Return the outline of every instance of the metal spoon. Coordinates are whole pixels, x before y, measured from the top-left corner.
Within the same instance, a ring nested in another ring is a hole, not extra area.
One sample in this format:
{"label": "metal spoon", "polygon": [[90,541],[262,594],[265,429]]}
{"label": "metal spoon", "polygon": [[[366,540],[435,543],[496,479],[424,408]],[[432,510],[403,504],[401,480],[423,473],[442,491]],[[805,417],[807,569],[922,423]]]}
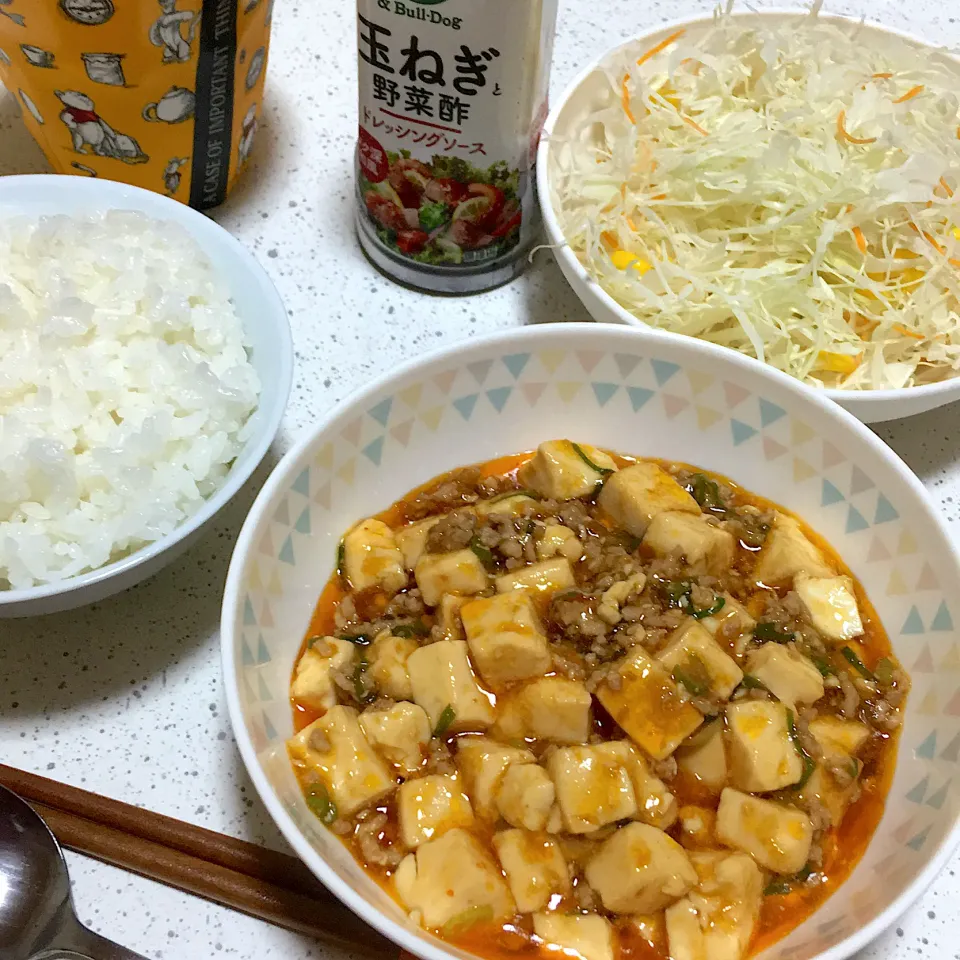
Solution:
{"label": "metal spoon", "polygon": [[40,816],[25,802],[7,789],[0,787],[0,960],[28,960],[66,955],[94,960],[147,960],[143,956],[99,936],[81,924],[74,913],[68,873],[60,846]]}

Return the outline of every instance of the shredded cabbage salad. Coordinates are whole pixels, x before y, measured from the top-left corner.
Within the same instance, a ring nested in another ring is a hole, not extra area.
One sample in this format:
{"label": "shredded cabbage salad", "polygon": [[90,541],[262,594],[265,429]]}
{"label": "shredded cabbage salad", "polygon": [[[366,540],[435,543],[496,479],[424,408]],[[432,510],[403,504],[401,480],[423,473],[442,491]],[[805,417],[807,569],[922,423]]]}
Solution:
{"label": "shredded cabbage salad", "polygon": [[622,51],[605,63],[602,95],[568,135],[552,139],[552,202],[567,242],[591,275],[617,302],[651,326],[711,341],[750,354],[812,385],[849,389],[898,388],[944,380],[960,370],[960,263],[960,65],[948,55],[859,28],[818,19],[819,3],[808,14],[773,23],[719,13],[705,30],[679,30],[652,48]]}

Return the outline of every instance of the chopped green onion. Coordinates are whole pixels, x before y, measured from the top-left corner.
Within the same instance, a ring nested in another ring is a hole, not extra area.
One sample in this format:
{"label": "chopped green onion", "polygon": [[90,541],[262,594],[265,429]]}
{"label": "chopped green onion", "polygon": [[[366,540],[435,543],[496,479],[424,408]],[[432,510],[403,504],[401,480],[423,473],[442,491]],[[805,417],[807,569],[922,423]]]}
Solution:
{"label": "chopped green onion", "polygon": [[391,627],[391,632],[395,637],[406,638],[414,638],[420,636],[425,636],[430,633],[430,629],[424,624],[422,620],[417,620],[410,623],[399,624]]}
{"label": "chopped green onion", "polygon": [[511,490],[503,492],[494,496],[487,501],[489,503],[494,503],[515,497],[523,496],[534,499],[539,499],[539,496],[534,490],[524,489]]}
{"label": "chopped green onion", "polygon": [[802,744],[796,726],[794,712],[791,708],[786,708],[788,735],[796,751],[803,763],[803,772],[801,778],[794,785],[795,789],[800,789],[808,782],[816,767],[815,761],[807,753]]}
{"label": "chopped green onion", "polygon": [[582,461],[603,477],[615,472],[612,468],[601,467],[590,459],[578,444],[571,442],[572,448]]}
{"label": "chopped green onion", "polygon": [[689,593],[692,588],[691,582],[686,580],[681,580],[677,581],[670,581],[661,585],[661,590],[667,598],[670,607],[674,607],[683,606],[684,599],[688,597]]}
{"label": "chopped green onion", "polygon": [[475,904],[449,919],[441,928],[441,933],[447,936],[459,934],[480,923],[485,923],[493,920],[493,907],[488,904]]}
{"label": "chopped green onion", "polygon": [[812,867],[808,862],[794,877],[794,879],[799,882],[804,882],[812,876],[814,872]]}
{"label": "chopped green onion", "polygon": [[305,799],[309,807],[325,825],[331,825],[337,818],[337,809],[326,788],[323,784],[312,784],[307,791]]}
{"label": "chopped green onion", "polygon": [[893,682],[895,670],[893,661],[889,658],[883,657],[877,663],[874,669],[874,673],[877,680],[885,686],[889,686]]}
{"label": "chopped green onion", "polygon": [[779,896],[786,895],[792,892],[792,887],[788,880],[777,878],[770,881],[764,889],[763,896]]}
{"label": "chopped green onion", "polygon": [[492,551],[480,542],[479,538],[475,535],[469,542],[469,549],[478,557],[485,568],[490,569],[495,568],[495,560]]}
{"label": "chopped green onion", "polygon": [[852,648],[845,646],[840,650],[843,656],[863,677],[869,680],[876,680],[874,675],[859,658]]}
{"label": "chopped green onion", "polygon": [[703,696],[709,692],[709,676],[700,658],[692,654],[684,664],[676,666],[673,670],[671,675],[676,682],[680,684],[693,696]]}
{"label": "chopped green onion", "polygon": [[323,639],[325,639],[324,635],[313,635],[307,639],[306,643],[308,649],[312,648],[316,643]]}
{"label": "chopped green onion", "polygon": [[702,508],[717,511],[725,511],[725,507],[720,496],[718,484],[701,473],[695,473],[692,479],[691,494]]}
{"label": "chopped green onion", "polygon": [[852,776],[855,780],[859,776],[860,770],[859,761],[855,758],[850,758],[849,769]]}
{"label": "chopped green onion", "polygon": [[556,595],[553,597],[554,601],[559,600],[570,600],[576,598],[581,598],[586,595],[580,589],[572,589]]}
{"label": "chopped green onion", "polygon": [[766,685],[758,678],[749,674],[744,674],[741,683],[742,686],[747,689],[767,689]]}
{"label": "chopped green onion", "polygon": [[454,710],[451,704],[447,704],[444,708],[439,717],[433,733],[433,737],[442,737],[447,731],[455,719],[456,715]]}
{"label": "chopped green onion", "polygon": [[345,544],[342,538],[338,545],[336,557],[336,572],[343,584],[348,585],[349,582],[346,574],[345,553]]}
{"label": "chopped green onion", "polygon": [[823,677],[834,675],[835,671],[825,658],[815,655],[810,658]]}
{"label": "chopped green onion", "polygon": [[761,622],[756,624],[753,633],[755,638],[766,641],[783,642],[787,642],[794,639],[794,631],[783,631],[777,624],[770,622]]}
{"label": "chopped green onion", "polygon": [[696,608],[693,604],[692,598],[688,597],[688,611],[692,617],[699,620],[718,613],[725,605],[725,598],[719,595],[715,595],[714,603],[706,608],[700,609]]}

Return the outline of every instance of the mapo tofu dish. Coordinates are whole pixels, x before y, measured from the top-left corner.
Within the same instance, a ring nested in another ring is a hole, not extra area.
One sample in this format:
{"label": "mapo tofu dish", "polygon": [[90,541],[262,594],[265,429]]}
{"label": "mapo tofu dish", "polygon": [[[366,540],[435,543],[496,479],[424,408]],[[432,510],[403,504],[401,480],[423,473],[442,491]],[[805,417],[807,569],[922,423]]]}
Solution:
{"label": "mapo tofu dish", "polygon": [[862,854],[882,814],[909,682],[860,586],[833,551],[797,518],[725,479],[683,464],[618,456],[584,443],[556,439],[531,452],[447,473],[344,534],[335,573],[319,601],[291,683],[296,732],[287,748],[310,808],[423,928],[488,958],[559,949],[591,960],[667,957],[677,960],[741,960],[794,928],[841,884]]}

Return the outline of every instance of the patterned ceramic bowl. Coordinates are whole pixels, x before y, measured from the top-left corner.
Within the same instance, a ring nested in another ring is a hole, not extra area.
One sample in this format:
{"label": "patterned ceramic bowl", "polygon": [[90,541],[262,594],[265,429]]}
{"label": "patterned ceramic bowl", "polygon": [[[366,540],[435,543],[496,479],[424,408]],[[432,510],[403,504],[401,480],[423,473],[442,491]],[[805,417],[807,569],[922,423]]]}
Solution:
{"label": "patterned ceramic bowl", "polygon": [[861,862],[837,896],[766,954],[787,960],[847,957],[891,923],[931,882],[960,838],[960,613],[959,559],[917,479],[901,461],[853,416],[793,380],[739,354],[692,340],[645,337],[622,327],[570,324],[525,329],[474,340],[414,362],[365,389],[305,436],[275,470],[246,520],[230,567],[222,616],[222,654],[231,719],[244,760],[264,802],[291,845],[321,880],[362,918],[408,950],[429,960],[469,955],[409,927],[400,908],[372,881],[306,807],[283,747],[293,728],[288,689],[293,663],[318,595],[332,571],[338,540],[347,525],[390,504],[407,490],[447,469],[536,446],[542,440],[564,435],[633,454],[681,460],[715,470],[800,514],[836,548],[862,582],[913,680],[896,772],[883,820]]}

